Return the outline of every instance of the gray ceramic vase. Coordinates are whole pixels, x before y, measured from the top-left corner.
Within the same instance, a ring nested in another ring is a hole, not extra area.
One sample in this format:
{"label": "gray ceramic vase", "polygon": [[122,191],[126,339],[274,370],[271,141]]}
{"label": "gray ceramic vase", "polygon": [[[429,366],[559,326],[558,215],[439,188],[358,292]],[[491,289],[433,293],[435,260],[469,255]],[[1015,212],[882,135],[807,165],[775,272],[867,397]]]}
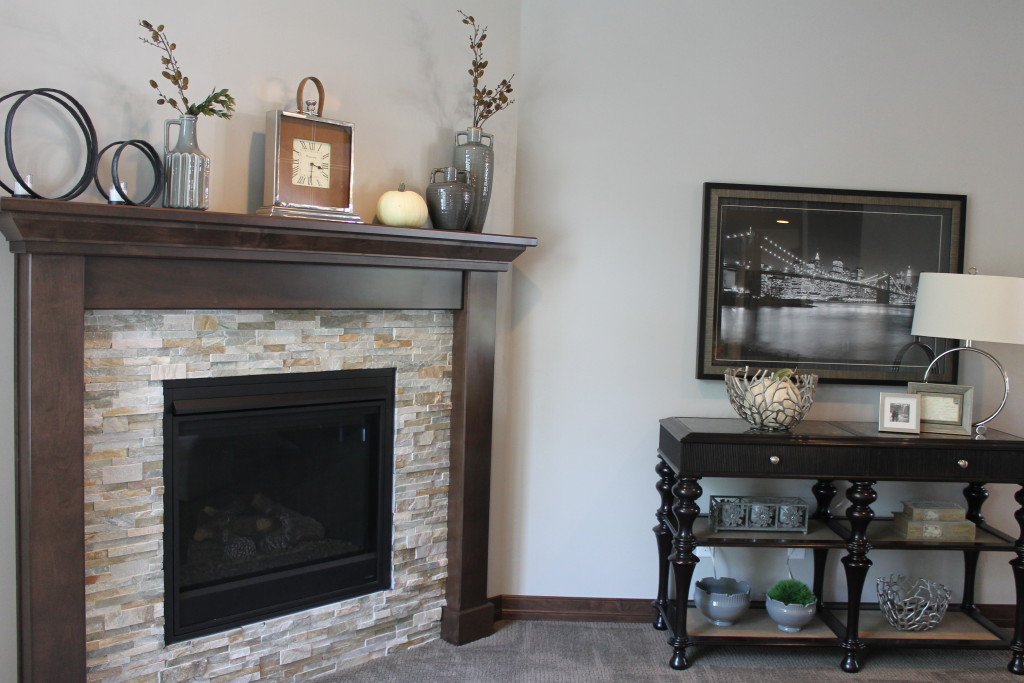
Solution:
{"label": "gray ceramic vase", "polygon": [[[482,232],[492,191],[494,166],[493,135],[484,133],[480,127],[471,126],[465,131],[460,131],[455,134],[456,143],[453,164],[455,168],[466,171],[471,185],[474,191],[474,204],[468,230],[476,232]],[[465,136],[467,141],[460,143],[460,136]],[[488,142],[484,143],[485,138]]]}
{"label": "gray ceramic vase", "polygon": [[[428,211],[434,229],[465,231],[469,225],[474,204],[474,190],[467,181],[467,173],[454,167],[435,168],[431,174],[430,182],[426,189],[425,194]],[[444,178],[441,182],[436,180],[438,173],[443,174]]]}
{"label": "gray ceramic vase", "polygon": [[[209,205],[210,158],[202,152],[197,143],[196,126],[196,117],[192,115],[182,115],[176,120],[166,120],[164,128],[165,176],[164,207],[175,208],[207,210]],[[179,126],[178,138],[174,147],[170,148],[170,128],[173,124]]]}

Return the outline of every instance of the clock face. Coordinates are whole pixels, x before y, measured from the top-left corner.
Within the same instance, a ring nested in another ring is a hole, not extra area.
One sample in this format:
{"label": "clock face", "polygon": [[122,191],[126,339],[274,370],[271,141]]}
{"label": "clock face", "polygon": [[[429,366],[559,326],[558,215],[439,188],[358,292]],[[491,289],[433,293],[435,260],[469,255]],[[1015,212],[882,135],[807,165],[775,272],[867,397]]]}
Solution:
{"label": "clock face", "polygon": [[331,143],[316,141],[299,138],[293,138],[291,182],[295,185],[319,188],[327,188],[330,184],[331,152]]}

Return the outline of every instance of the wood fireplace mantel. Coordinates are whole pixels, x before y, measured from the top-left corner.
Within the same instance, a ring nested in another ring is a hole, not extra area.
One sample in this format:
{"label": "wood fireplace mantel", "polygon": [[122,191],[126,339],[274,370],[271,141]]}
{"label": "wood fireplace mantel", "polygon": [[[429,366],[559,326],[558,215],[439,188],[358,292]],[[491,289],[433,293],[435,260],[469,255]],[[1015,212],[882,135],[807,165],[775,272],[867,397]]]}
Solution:
{"label": "wood fireplace mantel", "polygon": [[494,609],[486,595],[497,275],[537,239],[525,237],[350,224],[286,218],[12,198],[0,199],[0,229],[17,255],[17,427],[20,679],[27,682],[84,681],[86,677],[83,471],[84,311],[90,309],[281,308],[304,309],[449,309],[455,310],[447,587],[441,627],[444,639],[459,645],[493,633]]}

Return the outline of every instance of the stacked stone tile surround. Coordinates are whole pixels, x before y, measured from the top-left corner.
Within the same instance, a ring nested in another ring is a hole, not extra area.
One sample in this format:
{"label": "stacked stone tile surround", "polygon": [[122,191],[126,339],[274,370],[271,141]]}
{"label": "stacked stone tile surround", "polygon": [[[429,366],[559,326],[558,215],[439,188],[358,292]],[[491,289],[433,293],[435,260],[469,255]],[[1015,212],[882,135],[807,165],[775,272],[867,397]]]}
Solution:
{"label": "stacked stone tile surround", "polygon": [[[437,639],[447,571],[446,540],[453,318],[451,311],[111,311],[86,311],[85,400],[86,617],[89,681],[129,681],[139,683],[278,681],[309,681],[399,649]],[[393,587],[387,590],[167,646],[163,642],[163,507],[162,380],[381,367],[397,367]]]}

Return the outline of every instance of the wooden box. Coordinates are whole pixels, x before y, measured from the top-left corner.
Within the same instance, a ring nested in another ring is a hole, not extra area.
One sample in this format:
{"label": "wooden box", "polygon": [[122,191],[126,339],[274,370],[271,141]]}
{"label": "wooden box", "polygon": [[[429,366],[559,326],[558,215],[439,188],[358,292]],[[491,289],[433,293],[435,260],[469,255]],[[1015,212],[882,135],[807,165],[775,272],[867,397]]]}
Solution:
{"label": "wooden box", "polygon": [[965,509],[955,502],[943,501],[933,501],[921,500],[919,501],[903,501],[903,513],[910,520],[949,521],[961,521],[965,519]]}
{"label": "wooden box", "polygon": [[913,540],[960,541],[973,541],[975,537],[975,523],[965,520],[942,521],[936,520],[912,520],[905,513],[896,512],[894,516],[894,529],[900,535]]}

